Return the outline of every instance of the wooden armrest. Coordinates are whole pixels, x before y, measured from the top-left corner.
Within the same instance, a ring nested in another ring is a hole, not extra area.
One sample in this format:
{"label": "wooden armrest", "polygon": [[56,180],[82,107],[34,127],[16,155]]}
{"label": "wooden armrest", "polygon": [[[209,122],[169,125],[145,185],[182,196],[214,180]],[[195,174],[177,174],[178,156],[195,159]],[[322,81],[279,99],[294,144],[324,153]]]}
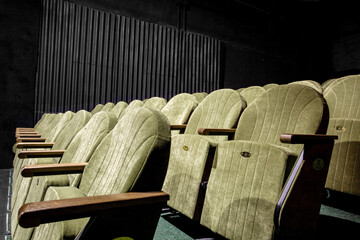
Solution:
{"label": "wooden armrest", "polygon": [[234,128],[227,129],[215,128],[199,128],[198,131],[199,134],[202,135],[233,135],[235,133],[236,129]]}
{"label": "wooden armrest", "polygon": [[170,125],[171,130],[182,130],[186,129],[187,124],[183,124],[179,125]]}
{"label": "wooden armrest", "polygon": [[20,127],[16,128],[16,131],[34,131],[34,128],[23,128]]}
{"label": "wooden armrest", "polygon": [[21,151],[18,155],[18,156],[20,159],[29,158],[39,158],[56,157],[61,157],[65,152],[65,150],[41,150],[37,151],[33,150],[34,151]]}
{"label": "wooden armrest", "polygon": [[17,143],[16,145],[18,149],[29,148],[52,148],[54,144],[53,142],[27,142],[23,143]]}
{"label": "wooden armrest", "polygon": [[21,171],[21,175],[24,177],[42,176],[47,175],[54,175],[67,174],[82,173],[85,167],[88,163],[66,163],[62,164],[45,164],[27,165],[22,167]]}
{"label": "wooden armrest", "polygon": [[332,141],[338,139],[338,136],[334,135],[314,134],[281,134],[280,139],[280,141],[283,143],[298,144],[303,144],[317,142],[323,142]]}
{"label": "wooden armrest", "polygon": [[16,133],[15,138],[41,138],[41,135],[39,134],[34,134],[36,133],[32,134],[33,133],[29,134],[25,133],[27,134],[17,134]]}
{"label": "wooden armrest", "polygon": [[19,143],[20,142],[45,142],[46,140],[46,138],[34,138],[30,137],[28,138],[24,138],[20,137],[19,139],[18,137],[16,141]]}
{"label": "wooden armrest", "polygon": [[39,134],[37,131],[18,131],[18,129],[15,133],[16,135],[19,134],[19,135],[24,134],[36,134],[34,135]]}
{"label": "wooden armrest", "polygon": [[20,226],[27,228],[39,226],[40,224],[66,220],[83,217],[88,217],[97,215],[103,211],[134,206],[143,205],[166,202],[169,198],[169,195],[163,192],[130,192],[126,193],[107,195],[87,197],[56,200],[24,204],[19,210],[18,219]]}

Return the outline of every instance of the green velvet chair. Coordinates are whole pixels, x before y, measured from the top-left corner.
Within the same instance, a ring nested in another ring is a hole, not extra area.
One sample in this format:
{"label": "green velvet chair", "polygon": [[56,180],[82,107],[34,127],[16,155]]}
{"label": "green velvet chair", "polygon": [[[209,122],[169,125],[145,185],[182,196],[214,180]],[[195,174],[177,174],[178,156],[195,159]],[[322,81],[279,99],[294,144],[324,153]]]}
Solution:
{"label": "green velvet chair", "polygon": [[[35,167],[39,164],[59,164],[56,162],[64,163],[87,162],[98,145],[101,141],[113,128],[117,121],[116,117],[113,114],[101,111],[92,116],[90,120],[83,126],[71,140],[67,147],[60,150],[56,148],[48,151],[21,151],[18,157],[26,159],[28,163]],[[32,232],[27,229],[23,229],[17,225],[17,217],[18,209],[26,202],[42,201],[47,187],[50,186],[72,185],[76,186],[81,178],[79,174],[70,175],[52,176],[28,178],[22,177],[17,196],[13,201],[12,216],[12,235],[13,239],[21,239]],[[23,169],[31,165],[27,165],[22,168]],[[65,135],[66,138],[71,136]],[[71,131],[73,129],[67,129]]]}
{"label": "green velvet chair", "polygon": [[[186,93],[180,93],[182,94],[178,94],[171,98],[165,106],[161,111],[168,119],[171,125],[182,125],[187,123],[192,113],[196,107],[197,107],[198,103],[196,99],[193,95]],[[172,130],[171,133],[174,134],[178,134],[181,130]]]}
{"label": "green velvet chair", "polygon": [[271,88],[280,85],[275,83],[274,83],[270,83],[265,85],[262,87],[266,90],[270,89]]}
{"label": "green velvet chair", "polygon": [[330,119],[328,131],[328,134],[333,134],[338,136],[340,140],[335,143],[328,176],[326,184],[326,188],[337,191],[353,195],[360,196],[360,75],[351,75],[331,81],[333,82],[324,90],[324,96],[328,103],[330,112]]}
{"label": "green velvet chair", "polygon": [[[63,114],[58,114],[55,118],[56,122],[52,121],[50,125],[51,127],[52,128],[47,127],[47,130],[42,134],[42,138],[28,138],[22,139],[21,143],[22,142],[26,140],[27,142],[31,141],[50,142],[55,142],[57,139],[60,133],[69,123],[72,119],[75,114],[76,113],[70,112],[72,111],[68,111]],[[22,161],[19,161],[18,157],[19,151],[19,149],[16,149],[15,156],[13,162],[13,168],[14,166],[13,174],[13,190],[17,189],[16,188],[16,181],[19,174],[22,163]],[[59,120],[56,119],[59,118]]]}
{"label": "green velvet chair", "polygon": [[299,81],[295,81],[288,84],[300,84],[310,87],[314,89],[320,93],[322,94],[323,93],[323,89],[320,83],[317,82],[313,80],[303,80]]}
{"label": "green velvet chair", "polygon": [[28,128],[20,127],[16,128],[16,133],[25,133],[37,131],[37,132],[41,133],[41,130],[43,126],[46,126],[55,115],[55,114],[48,113],[44,113],[39,121],[37,122],[33,128]]}
{"label": "green velvet chair", "polygon": [[[241,116],[235,132],[234,140],[221,142],[217,146],[216,151],[207,185],[205,199],[200,223],[213,231],[228,239],[272,239],[274,232],[274,212],[285,181],[295,161],[303,149],[301,144],[291,145],[280,142],[281,133],[307,134],[324,133],[324,124],[326,124],[326,106],[321,95],[311,88],[297,84],[274,86],[258,97],[244,111]],[[202,129],[210,135],[212,131],[216,134],[219,130],[214,129]]]}
{"label": "green velvet chair", "polygon": [[119,118],[122,112],[126,109],[128,105],[127,103],[123,101],[119,101],[112,109],[110,112],[114,114],[117,118]]}
{"label": "green velvet chair", "polygon": [[102,108],[105,106],[102,104],[97,104],[93,109],[91,112],[92,116],[93,115],[97,113],[102,110]]}
{"label": "green velvet chair", "polygon": [[248,105],[249,105],[259,96],[266,91],[265,90],[263,87],[259,86],[253,86],[245,88],[240,91],[238,91],[240,94],[245,100],[247,104]]}
{"label": "green velvet chair", "polygon": [[108,102],[108,104],[107,102],[101,110],[102,111],[109,112],[114,108],[115,104],[111,102]]}
{"label": "green velvet chair", "polygon": [[167,104],[167,102],[165,98],[157,97],[153,97],[148,99],[145,101],[143,106],[146,107],[151,108],[156,110],[161,111],[163,107]]}
{"label": "green velvet chair", "polygon": [[194,111],[191,116],[186,127],[184,134],[179,134],[172,137],[172,141],[168,171],[164,182],[163,191],[171,195],[168,205],[178,211],[191,218],[195,219],[199,217],[195,211],[197,204],[200,184],[204,175],[202,175],[206,160],[209,153],[210,146],[216,144],[217,142],[227,140],[228,136],[200,136],[197,129],[206,127],[213,128],[232,128],[236,126],[238,119],[246,104],[235,90],[229,89],[220,89],[212,92],[202,101]]}
{"label": "green velvet chair", "polygon": [[196,99],[199,105],[201,103],[208,94],[209,93],[203,92],[198,92],[190,94],[193,95]]}
{"label": "green velvet chair", "polygon": [[[19,218],[20,225],[27,227],[40,226],[35,229],[31,239],[73,239],[78,235],[79,239],[113,239],[126,236],[135,239],[152,239],[161,211],[161,205],[168,199],[168,195],[160,192],[156,193],[146,193],[150,191],[160,191],[167,166],[170,144],[170,126],[165,116],[158,111],[142,107],[133,110],[120,119],[115,128],[106,136],[95,150],[86,166],[82,165],[84,171],[79,186],[75,184],[65,187],[53,186],[48,188],[46,192],[44,202],[40,202],[27,204],[20,209]],[[35,213],[32,217],[39,218],[33,207],[38,208],[44,206],[44,210],[50,210],[48,216],[41,214],[44,218],[39,221],[28,215]],[[140,206],[136,206],[147,200],[155,201],[155,205]],[[35,175],[40,169],[27,169],[27,172]],[[73,172],[75,163],[68,169]],[[55,207],[55,212],[51,210],[53,202]],[[87,218],[69,220],[80,217],[91,217]],[[49,222],[67,220],[69,221],[49,223]],[[61,173],[65,173],[66,169],[62,168]],[[23,235],[20,239],[29,239]],[[130,208],[121,208],[126,205]],[[75,205],[69,205],[69,201]],[[131,201],[130,197],[136,199]],[[140,191],[144,193],[134,193]],[[51,219],[48,223],[46,219]]]}
{"label": "green velvet chair", "polygon": [[119,116],[118,119],[119,120],[128,113],[133,111],[135,109],[143,106],[144,105],[143,101],[139,100],[134,100],[129,103],[129,104]]}
{"label": "green velvet chair", "polygon": [[334,79],[329,79],[324,82],[321,84],[323,91],[325,91],[325,90],[332,82],[336,80],[336,78],[332,78]]}

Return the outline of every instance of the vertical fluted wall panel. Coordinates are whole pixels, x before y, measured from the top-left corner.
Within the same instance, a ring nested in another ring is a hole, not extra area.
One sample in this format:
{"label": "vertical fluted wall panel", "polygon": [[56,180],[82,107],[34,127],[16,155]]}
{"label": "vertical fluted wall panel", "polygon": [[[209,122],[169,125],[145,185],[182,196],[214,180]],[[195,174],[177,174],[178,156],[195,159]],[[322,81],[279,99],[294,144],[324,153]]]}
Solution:
{"label": "vertical fluted wall panel", "polygon": [[101,103],[123,101],[129,102],[134,99],[143,99],[155,96],[160,96],[168,99],[180,92],[210,92],[219,88],[220,44],[218,40],[204,36],[179,30],[174,28],[102,11],[79,5],[62,0],[42,0],[42,6],[41,37],[40,35],[37,75],[36,84],[35,115],[37,119],[45,112],[63,112],[67,110],[76,111],[80,109],[91,110],[96,104]]}

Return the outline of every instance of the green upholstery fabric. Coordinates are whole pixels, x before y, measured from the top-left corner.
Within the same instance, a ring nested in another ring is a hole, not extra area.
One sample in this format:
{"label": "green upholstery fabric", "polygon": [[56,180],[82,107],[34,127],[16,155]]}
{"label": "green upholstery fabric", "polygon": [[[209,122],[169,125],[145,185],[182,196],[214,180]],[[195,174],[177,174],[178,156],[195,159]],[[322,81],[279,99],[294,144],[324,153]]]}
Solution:
{"label": "green upholstery fabric", "polygon": [[149,108],[154,109],[160,111],[161,111],[163,107],[167,104],[167,102],[165,98],[157,97],[153,97],[145,101],[143,106]]}
{"label": "green upholstery fabric", "polygon": [[[77,235],[82,229],[88,221],[88,218],[83,218],[81,219],[69,220],[60,222],[53,224],[44,224],[36,231],[31,239],[49,239],[54,240],[71,239],[75,239]],[[58,200],[62,199],[71,198],[85,197],[86,195],[84,194],[76,188],[66,188],[66,191],[60,191],[65,187],[50,187],[47,191],[44,201],[53,200]],[[30,239],[28,238],[22,238],[25,239]],[[63,232],[66,231],[66,233]]]}
{"label": "green upholstery fabric", "polygon": [[[230,141],[219,143],[215,160],[211,172],[206,193],[206,198],[201,218],[201,224],[229,239],[271,239],[273,231],[273,213],[282,187],[284,174],[288,155],[282,150],[264,143],[258,143],[247,141]],[[242,157],[241,152],[248,152],[252,155],[249,157]]]}
{"label": "green upholstery fabric", "polygon": [[[197,106],[198,104],[196,98],[192,95],[187,93],[183,93],[175,96],[170,99],[169,101],[161,111],[168,119],[171,125],[172,124],[183,124],[187,123],[189,118],[191,114]],[[178,133],[180,132],[177,130],[173,130],[171,135]]]}
{"label": "green upholstery fabric", "polygon": [[47,114],[43,114],[46,115],[44,120],[41,121],[38,125],[34,127],[34,130],[39,131],[37,132],[42,133],[46,127],[47,125],[48,124],[53,120],[56,115],[57,114],[51,113]]}
{"label": "green upholstery fabric", "polygon": [[[68,163],[87,162],[96,148],[102,140],[113,128],[117,122],[117,118],[113,114],[101,111],[94,115],[93,115],[86,125],[81,129],[71,141],[66,150],[66,151],[60,161],[62,163]],[[12,213],[12,231],[13,239],[27,239],[27,236],[33,231],[30,229],[24,229],[17,225],[17,210],[25,203],[40,201],[43,199],[46,189],[50,186],[77,186],[80,180],[81,174],[70,174],[68,175],[35,177],[31,178],[22,178],[21,187],[17,196],[14,200],[14,205]],[[46,158],[44,159],[32,159],[29,164],[52,163],[55,161],[51,158]]]}
{"label": "green upholstery fabric", "polygon": [[271,88],[280,85],[275,83],[274,83],[270,83],[265,85],[262,87],[266,90],[270,89]]}
{"label": "green upholstery fabric", "polygon": [[265,92],[265,89],[263,87],[257,86],[253,86],[245,88],[240,91],[240,95],[244,98],[247,104],[248,105],[252,103],[256,98]]}
{"label": "green upholstery fabric", "polygon": [[109,112],[114,108],[115,104],[111,102],[108,102],[108,104],[107,102],[101,110],[102,111]]}
{"label": "green upholstery fabric", "polygon": [[120,116],[123,111],[127,108],[128,104],[126,102],[120,101],[111,109],[113,110],[109,111],[112,113],[119,119]]}
{"label": "green upholstery fabric", "polygon": [[296,84],[289,84],[271,88],[254,101],[252,107],[248,106],[241,116],[239,122],[234,139],[239,140],[248,140],[258,142],[262,142],[286,147],[291,149],[298,154],[302,149],[302,145],[288,144],[284,144],[280,142],[280,134],[285,133],[292,133],[311,134],[316,132],[322,119],[323,112],[324,100],[319,93],[304,85]]}
{"label": "green upholstery fabric", "polygon": [[[130,112],[122,118],[112,132],[107,135],[95,151],[85,169],[79,188],[71,187],[50,187],[46,193],[45,200],[56,199],[61,199],[74,197],[121,193],[133,190],[140,191],[160,190],[161,184],[156,179],[158,175],[163,175],[168,161],[167,157],[160,157],[152,154],[156,151],[159,152],[169,151],[170,135],[170,126],[165,116],[159,112],[155,110],[144,108],[137,108]],[[35,229],[34,235],[32,239],[46,239],[46,237],[51,235],[52,239],[66,239],[73,238],[85,225],[88,219],[77,219],[68,224],[65,222],[60,222],[42,225]],[[160,165],[164,166],[159,168]]]}
{"label": "green upholstery fabric", "polygon": [[[214,91],[207,96],[198,106],[193,113],[190,118],[184,134],[197,134],[198,129],[206,127],[209,128],[230,128],[235,126],[241,113],[246,106],[246,104],[241,97],[237,92],[231,89],[223,89]],[[224,137],[213,136],[208,138],[215,141],[219,141],[224,139]]]}
{"label": "green upholstery fabric", "polygon": [[300,84],[310,87],[314,89],[320,93],[322,94],[323,93],[323,89],[321,85],[317,82],[313,80],[304,80],[300,81],[295,81],[288,84]]}
{"label": "green upholstery fabric", "polygon": [[92,116],[93,115],[99,112],[100,111],[101,111],[104,106],[103,104],[97,104],[91,112]]}
{"label": "green upholstery fabric", "polygon": [[360,89],[360,75],[352,75],[348,76],[335,80],[324,92],[324,96],[329,106],[330,118],[339,118],[360,119],[360,93],[359,95]]}
{"label": "green upholstery fabric", "polygon": [[354,195],[360,196],[360,119],[331,118],[330,120],[327,134],[332,135],[337,135],[339,140],[335,142],[326,183],[325,187],[334,190]]}
{"label": "green upholstery fabric", "polygon": [[201,103],[208,94],[205,92],[195,92],[197,93],[192,93],[192,94],[196,99],[199,104]]}
{"label": "green upholstery fabric", "polygon": [[219,137],[215,136],[206,137],[198,135],[197,130],[204,127],[215,128],[230,128],[235,126],[240,114],[245,107],[245,103],[239,94],[234,90],[227,89],[217,90],[211,93],[200,103],[191,116],[188,123],[184,134],[172,136],[172,141],[169,164],[167,173],[162,190],[170,194],[170,198],[168,205],[193,219],[196,205],[199,188],[205,163],[210,145],[227,139],[226,136]]}
{"label": "green upholstery fabric", "polygon": [[120,115],[118,118],[119,120],[129,112],[133,111],[135,109],[143,106],[145,104],[140,100],[134,100],[129,103],[129,104],[125,109]]}
{"label": "green upholstery fabric", "polygon": [[217,233],[230,239],[271,239],[273,235],[273,216],[276,204],[282,188],[286,174],[302,151],[303,145],[292,145],[280,143],[279,139],[281,133],[316,133],[321,123],[325,105],[322,97],[317,91],[304,85],[296,84],[271,87],[245,109],[240,118],[235,135],[235,141],[221,142],[218,145],[208,184],[203,211],[202,210],[201,223]]}
{"label": "green upholstery fabric", "polygon": [[51,132],[55,127],[58,123],[62,117],[63,115],[63,113],[57,113],[51,121],[45,126],[44,127],[41,133],[42,137],[47,139],[47,141],[49,137],[51,133]]}
{"label": "green upholstery fabric", "polygon": [[[57,116],[61,116],[60,120],[55,125],[47,136],[46,142],[55,142],[60,133],[69,123],[75,114],[70,111],[68,111],[65,113]],[[13,175],[13,191],[18,191],[16,190],[19,184],[17,181],[18,176],[19,177],[21,168],[26,161],[20,160],[19,161],[18,154],[21,151],[17,149],[13,162],[13,168],[14,166]]]}
{"label": "green upholstery fabric", "polygon": [[335,143],[330,164],[326,185],[327,188],[338,191],[360,196],[360,136],[360,75],[350,75],[332,81],[332,83],[324,90],[324,96],[328,103],[330,115],[330,121],[327,134],[331,134],[338,135],[339,139]]}
{"label": "green upholstery fabric", "polygon": [[34,129],[35,130],[39,129],[43,123],[51,114],[45,113],[44,113],[39,121],[35,124]]}
{"label": "green upholstery fabric", "polygon": [[325,90],[332,82],[336,80],[337,79],[329,79],[327,80],[321,84],[321,85],[324,92]]}

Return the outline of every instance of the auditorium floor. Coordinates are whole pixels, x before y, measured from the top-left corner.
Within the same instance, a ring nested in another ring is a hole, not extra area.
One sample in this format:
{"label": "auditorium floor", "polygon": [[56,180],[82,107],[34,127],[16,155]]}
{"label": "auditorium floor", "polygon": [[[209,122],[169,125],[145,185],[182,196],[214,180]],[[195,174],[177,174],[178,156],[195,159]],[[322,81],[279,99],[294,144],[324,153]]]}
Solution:
{"label": "auditorium floor", "polygon": [[[359,235],[360,223],[360,205],[359,198],[345,197],[331,192],[330,198],[324,200],[324,203],[321,208],[318,227],[317,239],[333,239],[337,238],[342,239],[350,239],[357,238]],[[171,211],[167,211],[162,214],[156,231],[154,239],[159,240],[169,239],[176,240],[209,239],[223,239],[213,234],[214,233],[202,227],[178,213]],[[0,169],[0,240],[5,239],[10,239],[9,235],[7,235],[7,207],[9,187],[9,182],[11,171],[8,169]]]}

